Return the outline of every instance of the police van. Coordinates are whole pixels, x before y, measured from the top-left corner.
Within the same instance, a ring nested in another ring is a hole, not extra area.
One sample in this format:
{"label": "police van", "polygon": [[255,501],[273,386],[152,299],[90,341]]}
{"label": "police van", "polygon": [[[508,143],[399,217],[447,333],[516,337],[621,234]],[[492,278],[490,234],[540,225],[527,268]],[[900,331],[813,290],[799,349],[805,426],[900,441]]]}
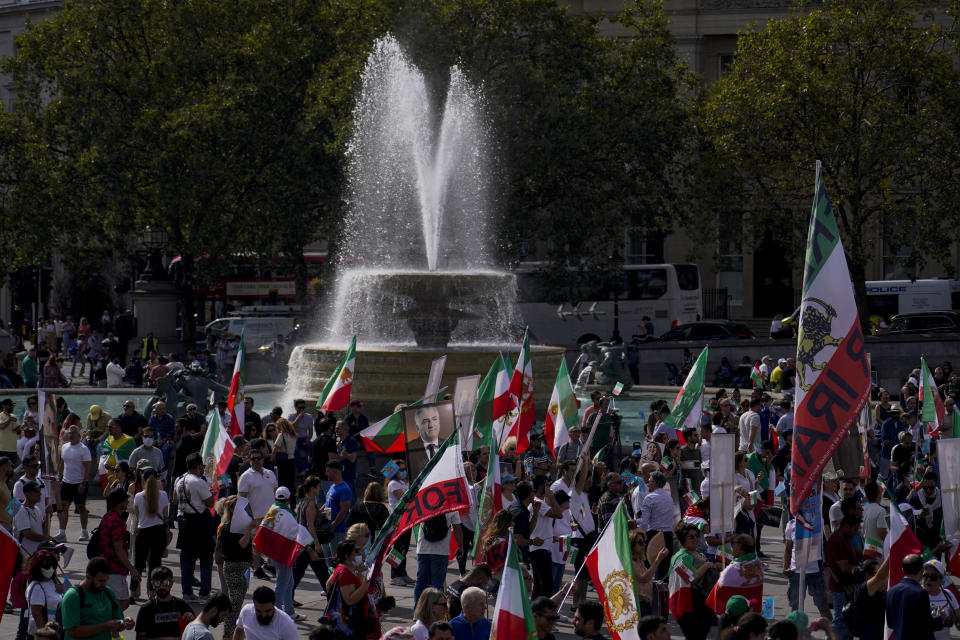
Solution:
{"label": "police van", "polygon": [[871,317],[888,318],[898,314],[912,312],[957,310],[960,306],[960,281],[949,279],[934,279],[866,281],[866,289],[868,310]]}

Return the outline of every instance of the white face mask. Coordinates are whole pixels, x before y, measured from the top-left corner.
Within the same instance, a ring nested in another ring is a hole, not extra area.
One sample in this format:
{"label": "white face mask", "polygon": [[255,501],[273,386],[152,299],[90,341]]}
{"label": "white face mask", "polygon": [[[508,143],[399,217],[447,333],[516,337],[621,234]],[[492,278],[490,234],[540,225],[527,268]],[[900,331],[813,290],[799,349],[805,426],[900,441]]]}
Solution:
{"label": "white face mask", "polygon": [[146,446],[152,446],[154,443],[154,438],[150,437],[144,437],[143,440],[143,444]]}
{"label": "white face mask", "polygon": [[41,573],[44,578],[49,579],[53,577],[55,573],[55,569],[53,568],[42,568]]}

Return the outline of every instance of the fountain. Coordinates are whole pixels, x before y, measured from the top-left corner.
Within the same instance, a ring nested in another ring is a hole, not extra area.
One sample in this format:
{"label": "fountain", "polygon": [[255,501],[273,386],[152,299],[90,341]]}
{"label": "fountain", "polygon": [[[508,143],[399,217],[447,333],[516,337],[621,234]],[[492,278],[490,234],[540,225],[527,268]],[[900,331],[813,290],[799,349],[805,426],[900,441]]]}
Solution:
{"label": "fountain", "polygon": [[[482,96],[457,67],[452,67],[442,112],[435,116],[428,84],[391,35],[377,40],[364,69],[348,153],[349,171],[348,207],[341,238],[335,293],[325,306],[329,313],[321,343],[296,348],[291,355],[288,392],[299,397],[316,398],[353,335],[358,335],[358,371],[353,396],[363,400],[371,417],[389,413],[397,401],[410,401],[422,395],[431,360],[448,355],[443,383],[452,391],[456,377],[485,372],[498,351],[515,352],[524,326],[516,307],[515,276],[496,269],[491,257],[487,224],[491,216],[488,137],[482,107]],[[537,346],[532,350],[538,406],[546,406],[563,349]]]}

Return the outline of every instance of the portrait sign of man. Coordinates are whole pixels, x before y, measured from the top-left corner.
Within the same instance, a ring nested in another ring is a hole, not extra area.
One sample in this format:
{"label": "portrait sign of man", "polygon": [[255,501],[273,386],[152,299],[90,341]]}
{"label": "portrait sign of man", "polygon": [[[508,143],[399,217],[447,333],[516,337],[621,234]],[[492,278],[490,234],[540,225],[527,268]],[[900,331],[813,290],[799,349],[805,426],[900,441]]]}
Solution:
{"label": "portrait sign of man", "polygon": [[410,478],[414,479],[423,469],[429,459],[439,451],[441,445],[455,429],[455,420],[453,402],[449,400],[441,402],[403,408],[403,420],[405,431],[407,462]]}

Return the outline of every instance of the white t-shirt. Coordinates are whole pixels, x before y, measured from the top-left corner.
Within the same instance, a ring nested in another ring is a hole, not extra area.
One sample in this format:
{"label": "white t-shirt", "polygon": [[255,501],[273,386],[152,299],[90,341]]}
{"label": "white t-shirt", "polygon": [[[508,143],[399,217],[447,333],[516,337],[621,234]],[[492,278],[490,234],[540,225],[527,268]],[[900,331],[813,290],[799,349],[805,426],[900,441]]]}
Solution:
{"label": "white t-shirt", "polygon": [[[572,528],[570,522],[570,513],[568,508],[564,510],[561,518],[553,519],[553,537],[558,538],[572,534]],[[567,562],[564,558],[564,553],[555,541],[551,546],[552,556],[552,562],[559,564],[563,564]]]}
{"label": "white t-shirt", "polygon": [[705,463],[710,461],[711,444],[709,440],[702,440],[699,445],[699,448],[701,456],[701,460]]}
{"label": "white t-shirt", "polygon": [[[41,481],[39,474],[33,481],[41,485],[41,499],[36,506],[44,512],[51,503],[49,497],[48,488],[45,482]],[[23,476],[15,482],[13,490],[13,496],[22,503],[26,503],[23,487],[25,483],[31,481],[25,476]]]}
{"label": "white t-shirt", "polygon": [[887,530],[889,529],[887,521],[887,510],[876,503],[865,503],[864,508],[862,528],[865,540],[870,539],[882,543],[884,536],[880,535],[879,529]]}
{"label": "white t-shirt", "polygon": [[[929,595],[929,600],[931,609],[938,606],[942,609],[952,613],[956,611],[958,607],[958,603],[952,594],[948,591],[941,588],[939,594],[935,595]],[[942,629],[933,633],[936,640],[948,640],[950,637],[950,632],[953,625],[948,625]]]}
{"label": "white t-shirt", "polygon": [[[28,604],[44,606],[46,610],[47,621],[51,621],[55,620],[56,608],[62,597],[56,590],[56,584],[51,580],[45,580],[41,582],[32,581],[27,585],[25,593]],[[34,617],[32,606],[28,607],[29,614],[28,634],[33,635],[36,631],[36,621]]]}
{"label": "white t-shirt", "polygon": [[[740,437],[738,450],[743,451],[753,451],[753,446],[754,442],[759,443],[759,439],[761,434],[761,426],[759,414],[751,410],[748,410],[739,418],[739,424]],[[750,442],[750,427],[756,427],[756,441]]]}
{"label": "white t-shirt", "polygon": [[141,529],[164,524],[165,520],[163,516],[164,512],[169,506],[169,499],[164,491],[158,491],[157,511],[157,515],[148,515],[146,508],[146,498],[145,491],[140,491],[134,498],[134,508],[137,514],[138,520],[137,528]]}
{"label": "white t-shirt", "polygon": [[[797,571],[796,558],[797,551],[796,536],[796,520],[792,519],[787,523],[784,534],[785,539],[793,542],[791,558],[789,567],[793,571]],[[820,550],[818,549],[816,553],[810,554],[813,556],[807,560],[806,574],[816,573],[820,573],[819,562]]]}
{"label": "white t-shirt", "polygon": [[[212,494],[206,481],[195,475],[189,473],[177,479],[174,489],[178,497],[178,513],[182,515],[190,515],[202,513],[207,508],[203,501],[212,496]],[[187,505],[186,500],[189,500],[189,506]]]}
{"label": "white t-shirt", "polygon": [[64,483],[73,484],[82,484],[86,479],[83,462],[92,462],[92,457],[89,449],[85,444],[81,443],[74,444],[67,442],[61,446],[61,455],[63,463],[62,479]]}
{"label": "white t-shirt", "polygon": [[388,505],[391,511],[395,508],[399,501],[399,498],[394,497],[394,492],[398,491],[405,492],[409,487],[408,483],[393,478],[388,484]]}
{"label": "white t-shirt", "polygon": [[450,540],[453,525],[460,524],[460,518],[458,512],[446,513],[447,522],[448,526],[446,535],[443,540],[435,542],[426,540],[422,526],[417,546],[417,554],[443,555],[448,558],[450,546]]}
{"label": "white t-shirt", "polygon": [[263,518],[275,499],[275,491],[278,485],[277,479],[274,473],[268,469],[263,469],[262,474],[251,468],[241,475],[238,481],[238,492],[247,494],[253,518]]}
{"label": "white t-shirt", "polygon": [[30,530],[38,534],[43,534],[43,517],[42,512],[39,506],[29,507],[24,503],[14,517],[14,528],[24,550],[30,554],[34,554],[41,541],[31,540],[26,537],[21,538],[20,533],[25,531]]}
{"label": "white t-shirt", "polygon": [[503,494],[501,497],[502,502],[503,510],[506,510],[516,502],[516,498],[510,498]]}
{"label": "white t-shirt", "polygon": [[[587,496],[577,491],[565,483],[562,477],[551,483],[551,491],[555,493],[561,489],[570,496],[570,511],[572,520],[578,523],[582,534],[588,534],[596,530],[589,501]],[[580,516],[581,511],[585,517]],[[507,508],[506,503],[503,508]]]}
{"label": "white t-shirt", "polygon": [[545,542],[539,546],[530,543],[529,551],[544,550],[542,549],[550,550],[552,546],[553,526],[554,518],[547,515],[551,507],[545,501],[535,497],[528,509],[532,523],[534,516],[534,504],[540,503],[538,518],[531,532],[530,539],[539,538]]}
{"label": "white t-shirt", "polygon": [[192,622],[185,627],[180,640],[214,640],[214,637],[208,626],[199,621],[199,619]]}
{"label": "white t-shirt", "polygon": [[125,373],[124,369],[120,364],[111,362],[106,366],[107,386],[111,388],[123,386],[123,378]]}
{"label": "white t-shirt", "polygon": [[253,602],[244,605],[237,619],[236,626],[244,631],[247,640],[298,640],[298,633],[296,625],[289,615],[279,609],[275,609],[270,623],[262,626],[257,620],[255,608]]}

